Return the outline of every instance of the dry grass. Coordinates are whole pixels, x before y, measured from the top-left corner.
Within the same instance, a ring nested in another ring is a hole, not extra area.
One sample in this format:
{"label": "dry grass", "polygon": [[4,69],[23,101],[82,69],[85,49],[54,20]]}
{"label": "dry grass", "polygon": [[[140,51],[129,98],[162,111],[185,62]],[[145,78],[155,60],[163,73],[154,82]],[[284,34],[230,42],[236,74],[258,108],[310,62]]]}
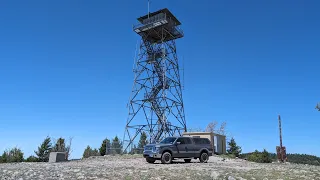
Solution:
{"label": "dry grass", "polygon": [[183,180],[188,179],[192,180],[195,179],[207,180],[218,179],[254,179],[258,180],[269,179],[309,179],[320,179],[320,167],[294,164],[259,164],[237,159],[225,159],[217,156],[211,157],[208,163],[203,164],[196,160],[192,160],[192,163],[185,163],[180,160],[168,165],[160,164],[160,161],[153,164],[149,164],[139,155],[126,155],[122,156],[93,157],[88,159],[61,163],[26,163],[0,164],[0,179],[17,179],[21,178],[25,180],[30,179],[91,179],[120,179],[129,180],[152,179],[156,180],[165,179]]}

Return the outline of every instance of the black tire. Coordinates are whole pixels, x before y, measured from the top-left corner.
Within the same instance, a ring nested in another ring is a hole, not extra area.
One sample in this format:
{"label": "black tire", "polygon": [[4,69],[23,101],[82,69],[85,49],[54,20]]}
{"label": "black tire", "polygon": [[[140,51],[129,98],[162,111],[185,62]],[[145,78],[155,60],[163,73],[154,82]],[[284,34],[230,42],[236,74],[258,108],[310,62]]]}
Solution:
{"label": "black tire", "polygon": [[172,157],[171,153],[167,152],[165,152],[162,154],[161,161],[163,164],[168,164],[172,163]]}
{"label": "black tire", "polygon": [[191,161],[191,159],[184,159],[185,163],[190,163]]}
{"label": "black tire", "polygon": [[202,152],[200,156],[200,158],[199,158],[201,163],[207,163],[209,159],[208,153],[204,152]]}
{"label": "black tire", "polygon": [[152,163],[153,164],[156,160],[153,158],[147,157],[146,160],[148,163]]}

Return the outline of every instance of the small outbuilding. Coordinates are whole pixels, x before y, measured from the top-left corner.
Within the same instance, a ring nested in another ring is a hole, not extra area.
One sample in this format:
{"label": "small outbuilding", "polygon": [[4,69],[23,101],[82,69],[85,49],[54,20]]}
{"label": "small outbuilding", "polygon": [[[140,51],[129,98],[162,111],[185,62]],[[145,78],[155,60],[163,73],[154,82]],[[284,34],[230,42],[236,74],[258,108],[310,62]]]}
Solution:
{"label": "small outbuilding", "polygon": [[183,136],[187,136],[203,138],[208,138],[211,142],[215,154],[226,154],[226,136],[210,132],[185,132],[184,131]]}
{"label": "small outbuilding", "polygon": [[67,152],[50,152],[49,156],[49,160],[50,164],[52,162],[62,162],[67,161],[66,155],[67,157]]}

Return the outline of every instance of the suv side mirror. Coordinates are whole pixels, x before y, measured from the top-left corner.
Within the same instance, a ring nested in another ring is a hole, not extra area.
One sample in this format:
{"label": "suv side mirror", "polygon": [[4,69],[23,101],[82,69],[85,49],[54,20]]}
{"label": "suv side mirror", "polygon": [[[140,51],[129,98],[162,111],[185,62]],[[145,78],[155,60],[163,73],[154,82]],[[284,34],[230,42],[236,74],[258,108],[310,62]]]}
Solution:
{"label": "suv side mirror", "polygon": [[181,144],[181,142],[176,142],[176,146],[177,145]]}

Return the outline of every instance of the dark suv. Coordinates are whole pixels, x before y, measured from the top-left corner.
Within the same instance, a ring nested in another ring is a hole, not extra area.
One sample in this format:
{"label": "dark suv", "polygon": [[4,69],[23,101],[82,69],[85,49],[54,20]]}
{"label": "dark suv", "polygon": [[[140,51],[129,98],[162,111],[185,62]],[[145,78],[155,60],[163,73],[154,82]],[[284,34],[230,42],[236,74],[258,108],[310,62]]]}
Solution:
{"label": "dark suv", "polygon": [[162,163],[167,164],[171,163],[174,159],[178,158],[182,158],[186,162],[191,162],[192,158],[196,159],[199,158],[200,162],[206,163],[209,159],[209,156],[212,156],[213,152],[213,148],[208,138],[183,137],[168,137],[164,139],[159,143],[155,144],[149,144],[144,147],[143,155],[148,163],[153,163],[157,160],[161,160]]}

